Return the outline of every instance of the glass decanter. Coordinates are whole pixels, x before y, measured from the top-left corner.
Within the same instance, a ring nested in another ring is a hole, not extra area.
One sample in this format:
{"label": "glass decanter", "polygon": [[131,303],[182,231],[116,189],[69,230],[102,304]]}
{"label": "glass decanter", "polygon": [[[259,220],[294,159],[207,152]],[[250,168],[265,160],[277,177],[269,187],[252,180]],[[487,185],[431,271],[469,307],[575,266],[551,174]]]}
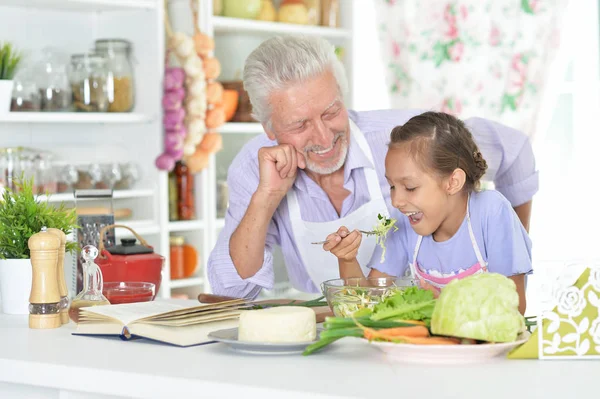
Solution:
{"label": "glass decanter", "polygon": [[98,249],[92,245],[87,245],[82,250],[82,256],[84,260],[83,267],[83,289],[72,301],[69,311],[69,317],[77,324],[81,308],[95,306],[111,304],[102,293],[103,283],[102,273],[98,265],[94,261],[98,255]]}

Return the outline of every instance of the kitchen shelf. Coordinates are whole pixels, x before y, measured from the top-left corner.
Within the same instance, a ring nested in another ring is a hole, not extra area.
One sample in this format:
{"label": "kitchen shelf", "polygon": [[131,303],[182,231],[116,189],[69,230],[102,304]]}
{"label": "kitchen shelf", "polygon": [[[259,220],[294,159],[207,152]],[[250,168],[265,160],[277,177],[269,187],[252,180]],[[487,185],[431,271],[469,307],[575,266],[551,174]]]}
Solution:
{"label": "kitchen shelf", "polygon": [[168,227],[168,232],[178,232],[195,231],[203,229],[205,226],[204,221],[200,220],[191,220],[189,221],[175,221],[169,222]]}
{"label": "kitchen shelf", "polygon": [[106,123],[109,124],[122,124],[152,122],[152,118],[147,115],[138,113],[87,113],[65,112],[11,112],[4,114],[0,114],[0,123],[77,123],[100,124]]}
{"label": "kitchen shelf", "polygon": [[219,129],[220,134],[259,134],[264,133],[264,129],[260,123],[243,123],[232,122],[222,125]]}
{"label": "kitchen shelf", "polygon": [[172,280],[170,281],[169,285],[171,289],[178,288],[190,287],[192,286],[201,285],[205,282],[203,277],[191,277],[191,278]]}
{"label": "kitchen shelf", "polygon": [[134,9],[147,9],[151,10],[156,8],[163,3],[155,0],[3,0],[1,6],[7,6],[25,8],[40,8],[52,10],[75,11],[112,11]]}
{"label": "kitchen shelf", "polygon": [[[115,190],[113,193],[113,199],[141,198],[146,197],[154,197],[155,191],[151,189],[134,189],[132,190]],[[74,202],[74,193],[61,193],[59,194],[53,194],[49,196],[43,195],[38,196],[39,201],[47,201],[51,203],[60,202]]]}
{"label": "kitchen shelf", "polygon": [[318,36],[330,39],[347,39],[351,38],[351,31],[346,29],[332,28],[327,27],[303,25],[274,22],[268,22],[245,19],[225,17],[213,16],[212,21],[215,33],[233,33],[237,34],[242,33],[275,34],[288,34]]}

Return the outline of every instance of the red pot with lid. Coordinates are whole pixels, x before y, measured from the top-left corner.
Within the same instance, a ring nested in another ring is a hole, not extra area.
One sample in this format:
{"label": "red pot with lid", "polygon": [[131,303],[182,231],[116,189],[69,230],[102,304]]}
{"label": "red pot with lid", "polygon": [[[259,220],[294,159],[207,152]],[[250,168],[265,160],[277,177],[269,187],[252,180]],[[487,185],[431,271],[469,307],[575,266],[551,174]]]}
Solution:
{"label": "red pot with lid", "polygon": [[[104,282],[147,282],[155,284],[155,292],[158,293],[162,278],[162,270],[164,263],[164,257],[154,252],[153,248],[140,236],[132,229],[126,226],[114,224],[103,227],[100,232],[99,245],[100,254],[95,261],[99,266],[102,272]],[[121,244],[106,248],[104,246],[104,238],[105,232],[110,228],[124,228],[132,232],[136,238],[125,238],[121,239]],[[136,244],[138,239],[141,244]]]}

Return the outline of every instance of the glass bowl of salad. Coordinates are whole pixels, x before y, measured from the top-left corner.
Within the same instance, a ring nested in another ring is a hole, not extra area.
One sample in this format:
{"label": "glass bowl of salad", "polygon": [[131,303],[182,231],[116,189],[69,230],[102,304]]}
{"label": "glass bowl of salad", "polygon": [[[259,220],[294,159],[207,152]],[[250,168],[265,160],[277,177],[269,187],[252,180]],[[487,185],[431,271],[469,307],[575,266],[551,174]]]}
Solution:
{"label": "glass bowl of salad", "polygon": [[382,277],[380,278],[352,278],[327,280],[321,284],[321,290],[335,316],[340,317],[360,316],[361,310],[365,309],[372,310],[374,306],[395,293],[409,287],[418,285],[417,281],[411,277]]}

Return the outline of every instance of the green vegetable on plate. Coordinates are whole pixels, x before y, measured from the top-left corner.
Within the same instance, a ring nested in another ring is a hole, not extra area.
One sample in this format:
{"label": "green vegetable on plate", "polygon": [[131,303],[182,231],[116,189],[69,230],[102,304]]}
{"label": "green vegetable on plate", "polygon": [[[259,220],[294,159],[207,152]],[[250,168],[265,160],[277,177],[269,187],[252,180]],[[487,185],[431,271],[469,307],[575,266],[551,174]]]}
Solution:
{"label": "green vegetable on plate", "polygon": [[467,338],[492,342],[511,342],[516,340],[519,333],[523,332],[526,327],[524,318],[518,310],[519,298],[515,284],[512,280],[502,275],[494,273],[483,273],[458,280],[453,280],[442,290],[435,306],[431,320],[431,330],[433,334]]}

